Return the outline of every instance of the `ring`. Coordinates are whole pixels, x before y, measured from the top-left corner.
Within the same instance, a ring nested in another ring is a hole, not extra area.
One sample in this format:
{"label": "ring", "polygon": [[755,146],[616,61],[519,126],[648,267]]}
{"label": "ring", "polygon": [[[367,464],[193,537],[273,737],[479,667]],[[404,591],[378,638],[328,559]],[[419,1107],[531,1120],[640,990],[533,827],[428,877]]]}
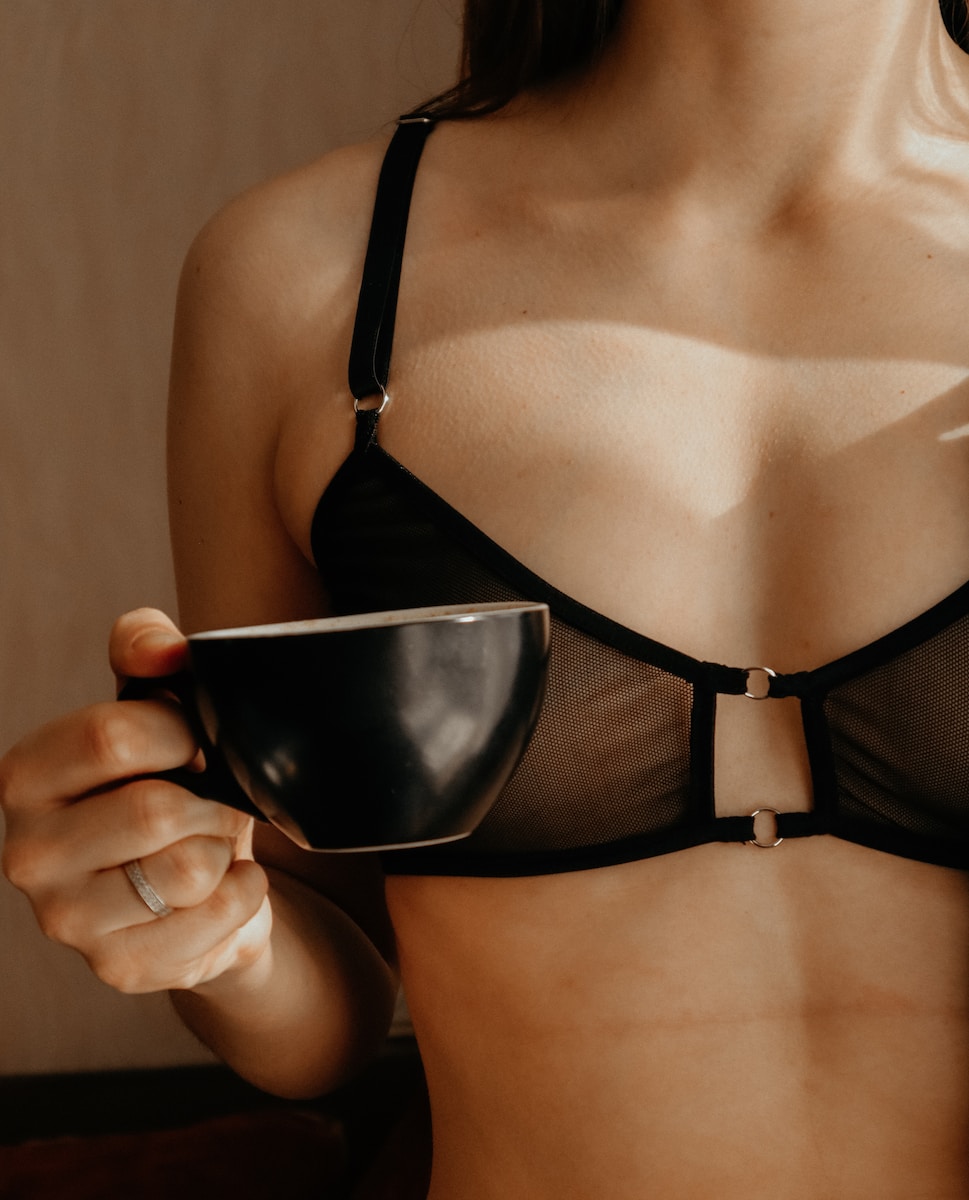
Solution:
{"label": "ring", "polygon": [[172,914],[173,910],[150,885],[143,874],[139,860],[135,859],[124,864],[123,869],[136,892],[145,905],[158,917],[165,917]]}

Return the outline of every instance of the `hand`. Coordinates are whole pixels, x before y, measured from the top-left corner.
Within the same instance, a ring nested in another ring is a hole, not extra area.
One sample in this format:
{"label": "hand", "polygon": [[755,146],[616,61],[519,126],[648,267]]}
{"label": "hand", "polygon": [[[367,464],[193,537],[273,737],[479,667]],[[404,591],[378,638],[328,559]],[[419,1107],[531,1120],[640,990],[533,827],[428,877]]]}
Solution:
{"label": "hand", "polygon": [[[46,935],[79,951],[102,980],[125,993],[196,987],[228,973],[245,971],[265,956],[271,924],[266,875],[251,857],[252,819],[150,775],[192,762],[198,750],[176,704],[161,700],[98,703],[53,721],[20,742],[0,762],[0,803],[7,821],[2,867],[12,883],[27,895]],[[186,641],[164,614],[146,608],[122,616],[111,631],[110,660],[117,677],[159,677],[183,668],[186,662]],[[139,896],[123,868],[138,859],[145,879],[174,912],[158,918]]]}

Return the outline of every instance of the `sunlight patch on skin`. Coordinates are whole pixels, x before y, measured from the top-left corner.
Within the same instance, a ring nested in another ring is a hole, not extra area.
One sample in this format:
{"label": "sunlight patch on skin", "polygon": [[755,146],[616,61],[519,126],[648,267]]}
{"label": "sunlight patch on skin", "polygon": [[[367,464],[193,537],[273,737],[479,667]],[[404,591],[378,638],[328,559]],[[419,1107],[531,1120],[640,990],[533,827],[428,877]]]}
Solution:
{"label": "sunlight patch on skin", "polygon": [[969,436],[969,423],[945,432],[939,435],[939,441],[950,441]]}
{"label": "sunlight patch on skin", "polygon": [[[855,477],[864,461],[878,478],[902,445],[923,444],[926,455],[953,453],[954,430],[967,424],[969,383],[965,364],[908,356],[792,354],[745,350],[690,333],[655,327],[646,313],[641,324],[619,317],[585,322],[537,307],[526,324],[473,327],[454,331],[447,345],[431,335],[398,371],[401,411],[424,404],[434,414],[451,412],[446,397],[457,390],[463,397],[460,423],[447,434],[473,464],[480,461],[482,445],[503,447],[492,468],[523,479],[536,471],[535,448],[540,447],[544,505],[559,520],[592,521],[592,505],[680,514],[685,522],[712,522],[739,509],[757,492],[764,511],[775,507],[766,497],[793,495],[792,476],[816,492],[828,479]],[[496,389],[517,395],[515,443],[522,448],[515,467],[508,466],[505,438],[498,438],[489,398]],[[388,424],[386,445],[421,476],[420,419],[409,432]],[[564,395],[569,396],[567,424],[550,419]],[[857,465],[849,472],[840,461],[826,466],[822,462],[851,453]],[[443,379],[447,384],[419,389],[413,380]],[[527,374],[513,364],[529,363]]]}

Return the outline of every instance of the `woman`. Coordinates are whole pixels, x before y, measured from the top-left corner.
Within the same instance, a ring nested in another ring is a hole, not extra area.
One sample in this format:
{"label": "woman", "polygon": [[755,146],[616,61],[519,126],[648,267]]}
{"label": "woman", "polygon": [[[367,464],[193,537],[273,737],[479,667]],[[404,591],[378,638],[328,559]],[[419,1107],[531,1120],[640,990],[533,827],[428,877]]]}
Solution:
{"label": "woman", "polygon": [[[451,565],[472,594],[546,592],[557,615],[550,698],[516,790],[478,840],[448,855],[388,858],[385,896],[378,862],[310,856],[260,829],[253,863],[246,820],[145,775],[191,760],[196,750],[177,711],[160,701],[103,705],[64,718],[16,747],[2,763],[8,875],[31,897],[45,931],[82,951],[102,978],[127,991],[170,988],[183,1019],[240,1072],[268,1089],[299,1096],[331,1087],[381,1040],[400,966],[427,1071],[434,1121],[432,1200],[583,1197],[744,1200],[952,1200],[969,1196],[969,1107],[967,821],[969,425],[969,67],[929,0],[740,0],[588,6],[557,1],[554,12],[577,21],[557,61],[533,54],[535,30],[557,38],[551,4],[469,6],[470,64],[485,74],[430,111],[475,116],[405,127],[384,194],[400,214],[415,170],[385,412],[358,418],[366,446],[356,454],[346,362],[383,143],[348,149],[237,200],[201,234],[187,261],[177,315],[171,405],[171,506],[182,625],[189,630],[308,616],[367,597],[445,596]],[[117,624],[110,652],[118,675],[161,675],[181,663],[185,643],[160,614],[134,613]],[[360,321],[384,346],[356,374],[363,410],[379,402],[393,301]],[[525,86],[499,78],[513,11]],[[379,535],[406,529],[418,567],[393,562]]]}

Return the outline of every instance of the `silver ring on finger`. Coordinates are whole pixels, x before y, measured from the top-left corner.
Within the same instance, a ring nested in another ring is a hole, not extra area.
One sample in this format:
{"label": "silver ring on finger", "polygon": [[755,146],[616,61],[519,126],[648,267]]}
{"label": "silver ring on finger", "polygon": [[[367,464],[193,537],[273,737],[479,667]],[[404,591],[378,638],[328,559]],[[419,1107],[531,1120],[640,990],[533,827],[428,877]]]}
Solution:
{"label": "silver ring on finger", "polygon": [[159,917],[165,917],[171,915],[174,910],[169,906],[148,882],[142,870],[139,859],[135,859],[124,864],[123,868],[129,880],[139,897],[151,912]]}

